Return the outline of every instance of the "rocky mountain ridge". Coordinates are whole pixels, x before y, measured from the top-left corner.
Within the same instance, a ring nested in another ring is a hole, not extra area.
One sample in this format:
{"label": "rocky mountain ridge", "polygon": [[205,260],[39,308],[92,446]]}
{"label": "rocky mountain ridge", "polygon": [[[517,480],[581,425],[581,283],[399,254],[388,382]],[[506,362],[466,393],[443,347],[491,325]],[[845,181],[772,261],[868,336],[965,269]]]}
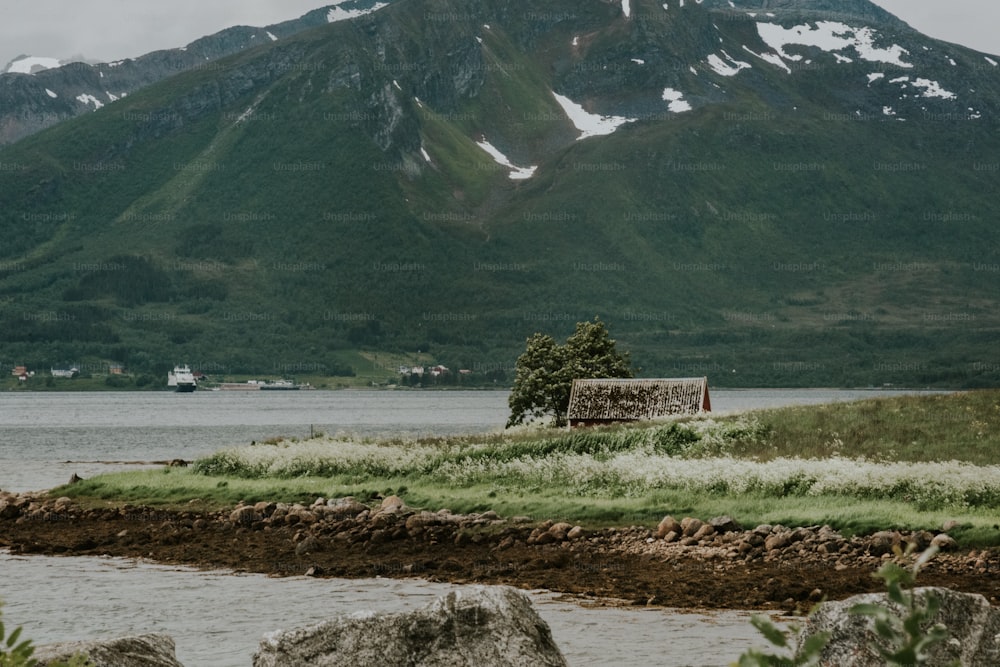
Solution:
{"label": "rocky mountain ridge", "polygon": [[298,18],[263,27],[235,26],[198,39],[182,47],[157,51],[109,63],[89,63],[74,59],[67,63],[54,58],[21,57],[8,64],[8,71],[0,75],[0,145],[12,143],[55,124],[95,110],[157,82],[186,71],[197,70],[211,71],[215,62],[222,58],[332,22],[349,19],[389,3],[372,0],[343,0],[309,12]]}

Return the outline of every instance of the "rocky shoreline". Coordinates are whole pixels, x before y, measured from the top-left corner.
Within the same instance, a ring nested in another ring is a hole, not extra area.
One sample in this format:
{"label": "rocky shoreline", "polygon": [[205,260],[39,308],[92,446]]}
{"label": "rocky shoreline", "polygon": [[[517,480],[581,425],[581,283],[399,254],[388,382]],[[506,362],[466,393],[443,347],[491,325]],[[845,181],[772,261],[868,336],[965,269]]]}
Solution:
{"label": "rocky shoreline", "polygon": [[281,576],[302,575],[329,577],[415,577],[457,583],[505,584],[524,589],[548,589],[600,604],[649,605],[683,608],[771,609],[801,614],[818,601],[883,590],[883,584],[870,575],[910,542],[919,550],[936,543],[943,551],[923,569],[919,584],[983,595],[994,606],[1000,602],[1000,550],[960,550],[946,532],[883,531],[870,536],[846,538],[829,527],[741,526],[729,516],[708,519],[665,517],[656,528],[630,527],[590,530],[567,523],[518,517],[503,518],[491,511],[460,516],[445,509],[433,512],[408,507],[400,497],[391,496],[369,505],[354,498],[318,499],[309,506],[262,502],[221,511],[176,511],[117,504],[94,508],[39,493],[0,493],[0,546],[16,554],[73,555],[109,555]]}

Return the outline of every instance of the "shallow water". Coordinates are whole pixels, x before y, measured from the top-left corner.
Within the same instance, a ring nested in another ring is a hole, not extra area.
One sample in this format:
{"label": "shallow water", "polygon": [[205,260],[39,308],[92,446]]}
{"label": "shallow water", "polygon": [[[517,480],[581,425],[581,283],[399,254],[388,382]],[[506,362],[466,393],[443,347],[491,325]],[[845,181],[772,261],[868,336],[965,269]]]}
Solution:
{"label": "shallow water", "polygon": [[[413,579],[313,579],[304,577],[282,578],[166,566],[109,558],[14,556],[0,550],[0,597],[5,601],[4,619],[9,627],[20,625],[36,644],[154,632],[168,633],[176,640],[178,659],[187,667],[247,667],[264,633],[307,625],[329,617],[367,610],[395,612],[417,609],[458,586]],[[745,612],[733,611],[702,613],[611,607],[584,608],[543,591],[529,593],[538,612],[551,628],[553,636],[570,665],[634,667],[726,666],[748,647],[762,645]]]}

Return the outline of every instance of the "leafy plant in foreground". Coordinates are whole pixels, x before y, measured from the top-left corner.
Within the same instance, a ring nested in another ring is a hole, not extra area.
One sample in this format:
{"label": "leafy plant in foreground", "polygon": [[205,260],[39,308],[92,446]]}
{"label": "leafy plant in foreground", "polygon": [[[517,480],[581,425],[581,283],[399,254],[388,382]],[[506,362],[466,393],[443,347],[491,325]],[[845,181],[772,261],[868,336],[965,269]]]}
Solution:
{"label": "leafy plant in foreground", "polygon": [[[30,639],[25,639],[20,641],[23,629],[20,625],[8,635],[0,617],[0,667],[34,667],[39,663],[32,657],[35,649]],[[77,655],[67,662],[50,663],[52,667],[92,667],[92,663],[82,655]]]}
{"label": "leafy plant in foreground", "polygon": [[22,628],[18,627],[8,635],[1,619],[0,622],[0,667],[32,667],[36,664],[32,657],[34,650],[31,640],[18,641],[22,633]]}
{"label": "leafy plant in foreground", "polygon": [[741,656],[735,667],[812,667],[818,665],[820,656],[829,639],[829,632],[818,633],[808,638],[790,658],[787,654],[791,651],[792,639],[801,632],[801,627],[793,624],[786,630],[782,630],[766,617],[755,614],[750,621],[774,647],[782,649],[785,655],[763,653],[754,649],[749,650]]}
{"label": "leafy plant in foreground", "polygon": [[[851,607],[848,614],[873,617],[876,633],[891,647],[873,646],[889,666],[908,667],[927,664],[927,650],[948,637],[947,629],[939,623],[923,629],[937,614],[940,608],[940,599],[932,592],[926,592],[920,600],[912,588],[920,571],[940,550],[933,546],[920,554],[910,568],[905,568],[894,562],[884,563],[873,576],[886,582],[888,600],[902,608],[903,615],[899,616],[890,608],[876,604],[858,604]],[[784,655],[765,653],[752,649],[744,653],[733,667],[802,667],[819,665],[820,655],[831,637],[827,632],[817,633],[807,638],[789,658],[793,639],[800,633],[801,627],[793,624],[785,631],[763,616],[754,616],[751,622],[772,646],[783,650]],[[896,548],[897,557],[911,558],[914,548],[911,543],[905,553]]]}
{"label": "leafy plant in foreground", "polygon": [[[900,617],[887,607],[874,604],[858,604],[851,608],[850,613],[873,618],[876,633],[892,647],[888,650],[880,646],[875,647],[888,665],[909,666],[923,665],[927,663],[926,651],[934,645],[948,638],[948,631],[943,625],[935,624],[926,631],[922,628],[936,616],[940,608],[940,599],[932,592],[927,592],[921,601],[912,589],[904,591],[903,586],[912,587],[920,570],[939,550],[932,546],[919,556],[912,567],[907,569],[893,562],[884,563],[874,575],[886,582],[888,599],[903,608],[905,616]],[[911,555],[913,550],[912,544],[907,550],[906,555]]]}

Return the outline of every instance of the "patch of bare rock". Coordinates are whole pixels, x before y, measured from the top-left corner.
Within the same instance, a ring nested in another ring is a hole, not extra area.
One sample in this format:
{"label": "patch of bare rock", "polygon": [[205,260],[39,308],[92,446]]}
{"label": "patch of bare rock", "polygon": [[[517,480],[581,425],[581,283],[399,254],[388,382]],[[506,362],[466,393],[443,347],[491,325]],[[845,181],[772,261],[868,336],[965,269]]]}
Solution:
{"label": "patch of bare rock", "polygon": [[423,609],[407,613],[393,614],[344,615],[304,628],[276,632],[265,638],[253,660],[254,667],[295,667],[306,664],[341,665],[356,667],[382,667],[387,665],[477,667],[488,665],[511,666],[565,667],[566,662],[554,641],[547,623],[537,615],[528,597],[520,591],[506,586],[489,587],[477,586],[453,592],[439,598]]}
{"label": "patch of bare rock", "polygon": [[653,554],[668,557],[683,555],[723,561],[782,561],[794,558],[801,562],[832,562],[835,568],[855,567],[867,563],[875,564],[910,546],[918,551],[934,545],[944,552],[957,550],[957,542],[944,532],[916,531],[880,531],[868,536],[845,537],[829,526],[790,527],[766,524],[745,529],[729,516],[716,517],[706,521],[691,517],[677,519],[669,515],[662,519],[655,530],[625,529],[616,541],[616,547],[632,553]]}
{"label": "patch of bare rock", "polygon": [[[939,612],[921,629],[926,633],[930,624],[937,624],[947,631],[947,639],[931,646],[926,652],[924,664],[931,666],[960,665],[964,667],[995,667],[1000,664],[1000,610],[995,608],[981,595],[956,592],[945,588],[927,587],[914,590],[918,606],[924,604],[928,595],[935,595],[940,603]],[[874,618],[849,613],[851,608],[858,604],[874,604],[889,609],[896,618],[905,618],[907,614],[903,608],[888,599],[885,593],[860,595],[841,601],[823,603],[807,620],[799,645],[803,645],[808,638],[822,632],[830,633],[829,641],[820,656],[820,664],[842,667],[881,667],[887,663],[878,649],[890,650],[894,648],[876,632]]]}
{"label": "patch of bare rock", "polygon": [[[621,553],[666,559],[683,557],[734,563],[796,560],[801,563],[823,563],[838,569],[871,567],[873,572],[881,561],[910,545],[919,551],[933,544],[945,553],[934,561],[984,574],[1000,567],[996,554],[957,554],[957,542],[945,532],[887,530],[864,536],[845,537],[829,526],[788,527],[780,525],[760,525],[747,529],[731,517],[698,518],[665,516],[654,529],[639,526],[590,530],[574,524],[549,520],[539,522],[527,517],[502,518],[494,511],[458,515],[447,509],[431,511],[412,508],[394,494],[371,505],[352,497],[330,499],[318,498],[309,505],[267,502],[238,505],[234,509],[210,513],[190,512],[164,512],[129,505],[84,510],[68,498],[52,498],[43,494],[14,494],[0,491],[0,519],[17,523],[123,519],[161,526],[156,538],[165,541],[209,528],[226,531],[263,531],[276,537],[290,536],[300,557],[321,548],[328,542],[375,545],[406,539],[429,544],[482,545],[501,551],[516,546],[525,547],[553,545],[608,554]],[[128,530],[118,537],[128,540]]]}
{"label": "patch of bare rock", "polygon": [[36,647],[33,657],[40,667],[55,663],[65,663],[78,654],[85,657],[93,667],[183,667],[176,657],[174,640],[170,636],[162,634],[148,634],[139,636],[119,638],[108,640],[67,642]]}

